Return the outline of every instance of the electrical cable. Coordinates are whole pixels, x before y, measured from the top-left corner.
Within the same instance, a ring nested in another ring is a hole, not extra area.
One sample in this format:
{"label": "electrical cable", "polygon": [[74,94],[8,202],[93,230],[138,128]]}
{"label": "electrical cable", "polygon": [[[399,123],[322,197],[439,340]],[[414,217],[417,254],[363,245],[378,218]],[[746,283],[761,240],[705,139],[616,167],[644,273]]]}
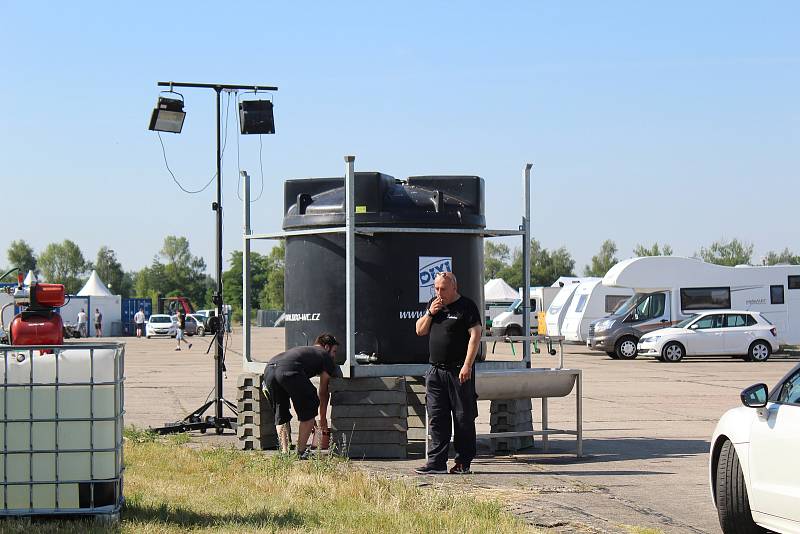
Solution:
{"label": "electrical cable", "polygon": [[[166,168],[177,186],[184,192],[188,194],[198,194],[206,190],[217,177],[217,173],[216,171],[207,183],[199,189],[195,190],[190,190],[183,186],[177,178],[169,166],[164,143],[160,131],[156,131],[159,139]],[[225,120],[223,126],[223,143],[220,154],[221,164],[224,162],[224,156],[228,135],[228,124],[231,99],[230,92],[228,92],[228,101],[226,107]]]}

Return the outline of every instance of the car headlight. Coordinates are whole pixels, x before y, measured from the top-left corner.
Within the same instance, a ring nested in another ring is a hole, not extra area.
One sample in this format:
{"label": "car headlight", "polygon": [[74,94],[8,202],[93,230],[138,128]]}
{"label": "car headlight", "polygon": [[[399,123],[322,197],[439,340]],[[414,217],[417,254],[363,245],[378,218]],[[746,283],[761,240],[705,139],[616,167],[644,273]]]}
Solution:
{"label": "car headlight", "polygon": [[662,336],[651,336],[649,337],[644,337],[640,339],[640,342],[657,342],[660,338]]}
{"label": "car headlight", "polygon": [[598,322],[595,326],[595,332],[604,331],[608,329],[612,326],[613,322],[613,320],[603,320]]}

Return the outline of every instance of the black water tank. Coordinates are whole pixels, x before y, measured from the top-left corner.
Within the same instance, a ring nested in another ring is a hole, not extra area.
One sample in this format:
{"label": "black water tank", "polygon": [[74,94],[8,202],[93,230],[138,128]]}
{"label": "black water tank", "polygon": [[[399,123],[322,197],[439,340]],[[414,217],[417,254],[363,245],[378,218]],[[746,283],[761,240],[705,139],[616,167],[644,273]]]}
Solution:
{"label": "black water tank", "polygon": [[[380,363],[422,363],[428,360],[428,339],[415,336],[415,324],[433,293],[433,273],[440,269],[456,273],[461,294],[470,298],[482,309],[483,250],[481,235],[467,233],[433,234],[403,232],[356,236],[355,310],[356,352],[376,353]],[[484,181],[476,176],[418,176],[402,182],[382,173],[357,172],[355,176],[355,227],[433,228],[461,230],[484,228]],[[286,243],[285,296],[286,320],[286,347],[310,344],[320,332],[332,332],[342,344],[338,349],[345,355],[346,301],[345,235],[341,233],[290,237]],[[288,180],[285,185],[284,230],[316,229],[344,225],[344,178]]]}

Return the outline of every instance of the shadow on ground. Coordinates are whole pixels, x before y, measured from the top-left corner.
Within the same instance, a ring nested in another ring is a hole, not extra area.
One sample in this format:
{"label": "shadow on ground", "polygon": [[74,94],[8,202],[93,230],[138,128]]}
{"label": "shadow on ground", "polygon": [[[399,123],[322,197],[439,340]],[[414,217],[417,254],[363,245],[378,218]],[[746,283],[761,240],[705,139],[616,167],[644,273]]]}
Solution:
{"label": "shadow on ground", "polygon": [[126,504],[122,513],[123,520],[151,524],[163,524],[182,527],[188,530],[196,528],[226,525],[239,527],[244,531],[249,531],[271,527],[281,530],[302,527],[311,527],[316,522],[313,517],[302,515],[292,510],[280,513],[274,513],[264,510],[248,513],[205,513],[193,511],[181,507],[155,506],[144,506],[137,504]]}

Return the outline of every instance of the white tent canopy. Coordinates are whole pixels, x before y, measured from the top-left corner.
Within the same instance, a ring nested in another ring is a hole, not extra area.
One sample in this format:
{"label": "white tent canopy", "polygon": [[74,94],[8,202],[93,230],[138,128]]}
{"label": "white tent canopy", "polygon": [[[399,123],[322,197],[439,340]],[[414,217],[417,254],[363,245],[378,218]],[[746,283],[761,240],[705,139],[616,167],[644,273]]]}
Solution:
{"label": "white tent canopy", "polygon": [[29,286],[33,283],[32,282],[38,281],[38,277],[36,275],[33,270],[29,270],[24,280],[24,285]]}
{"label": "white tent canopy", "polygon": [[498,302],[513,301],[519,298],[519,292],[514,289],[501,278],[489,280],[484,287],[484,298],[486,302]]}
{"label": "white tent canopy", "polygon": [[93,270],[89,278],[84,286],[77,294],[79,296],[112,296],[111,292],[101,279],[100,279],[95,270]]}

